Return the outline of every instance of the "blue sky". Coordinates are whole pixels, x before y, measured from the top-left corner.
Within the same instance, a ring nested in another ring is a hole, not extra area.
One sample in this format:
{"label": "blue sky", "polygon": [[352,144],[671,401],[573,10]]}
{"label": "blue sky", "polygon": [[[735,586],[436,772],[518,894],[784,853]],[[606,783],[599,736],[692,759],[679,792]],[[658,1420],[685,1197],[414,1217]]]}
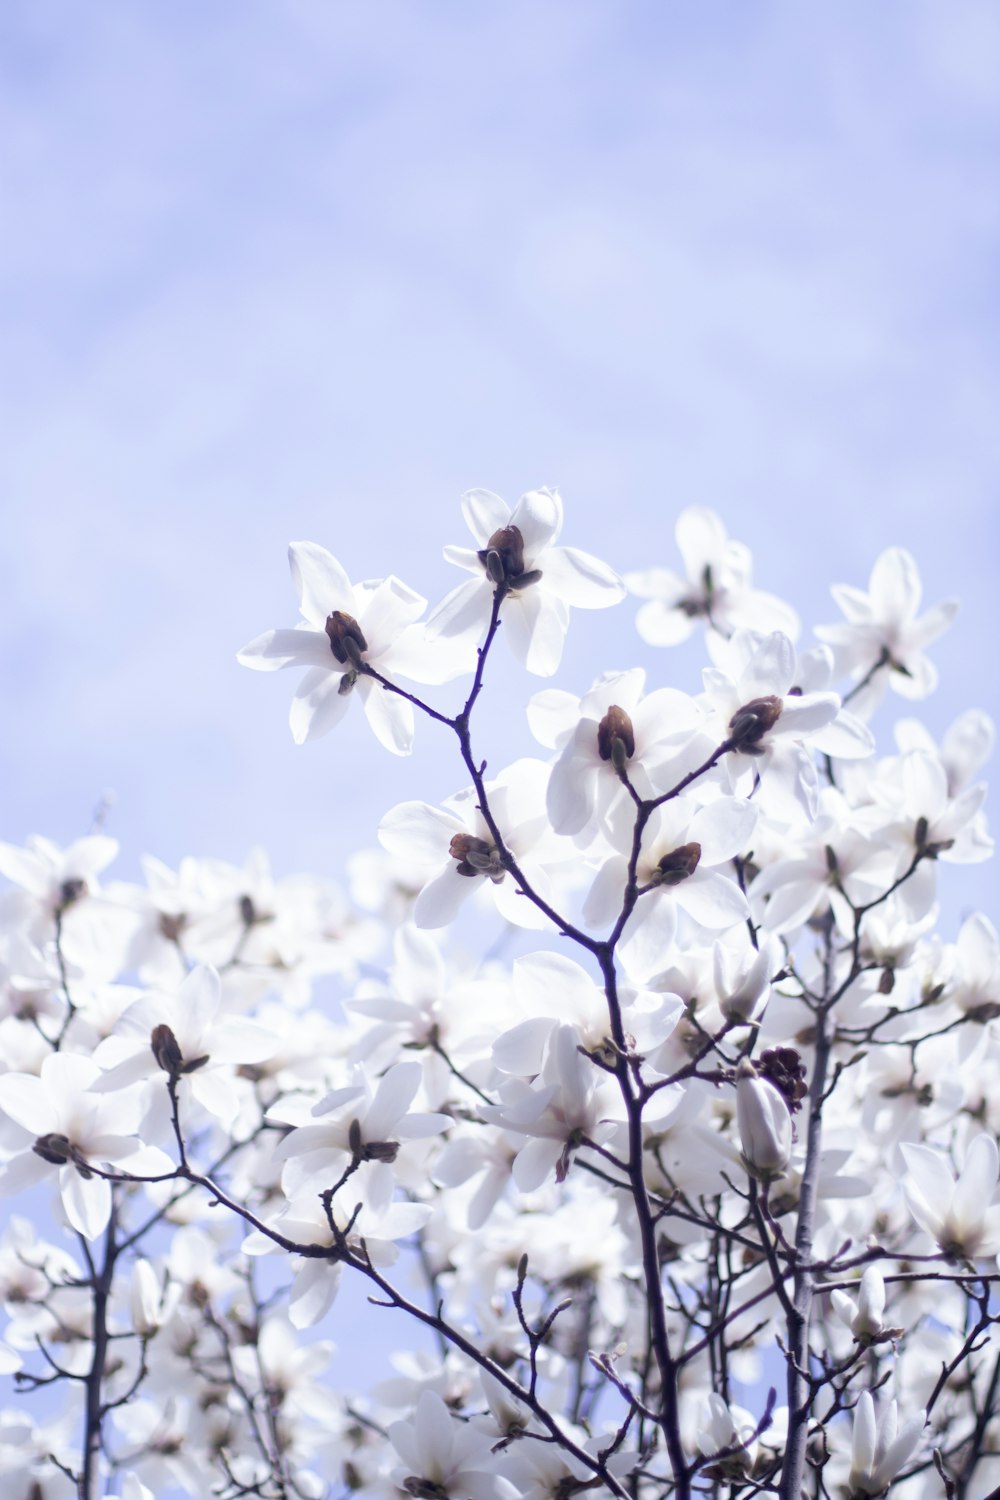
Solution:
{"label": "blue sky", "polygon": [[[280,874],[303,868],[334,876],[395,800],[452,791],[460,779],[428,725],[412,763],[376,754],[359,714],[334,738],[297,751],[285,723],[292,682],[241,671],[234,654],[252,635],[296,616],[283,552],[293,537],[324,542],[358,578],[394,571],[434,599],[457,579],[440,559],[441,543],[464,540],[457,496],[477,484],[507,495],[548,482],[567,498],[567,539],[624,568],[673,559],[673,519],[683,504],[711,504],[756,551],[758,583],[788,595],[809,623],[835,619],[828,584],[865,581],[877,551],[901,541],[918,555],[929,600],[960,594],[964,611],[935,652],[944,681],[926,714],[939,731],[966,705],[998,715],[998,250],[1000,246],[1000,12],[989,4],[592,3],[253,3],[9,0],[0,14],[0,285],[0,483],[2,487],[0,837],[78,836],[106,788],[127,876],[145,850],[174,863],[186,851],[238,859],[262,842]],[[641,660],[659,680],[697,688],[696,658],[641,649],[628,607],[577,622],[561,683],[580,692],[599,670]],[[504,664],[486,708],[493,759],[528,748],[519,677]],[[996,879],[975,870],[960,898],[995,908]]]}

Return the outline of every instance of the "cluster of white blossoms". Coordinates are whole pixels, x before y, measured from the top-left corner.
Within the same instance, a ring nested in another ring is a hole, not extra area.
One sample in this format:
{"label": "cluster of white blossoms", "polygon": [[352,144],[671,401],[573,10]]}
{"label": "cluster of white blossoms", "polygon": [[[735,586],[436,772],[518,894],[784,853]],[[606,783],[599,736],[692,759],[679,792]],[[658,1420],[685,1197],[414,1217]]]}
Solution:
{"label": "cluster of white blossoms", "polygon": [[[938,927],[938,867],[989,857],[980,771],[994,743],[990,720],[972,708],[937,742],[915,718],[875,724],[888,689],[919,701],[936,683],[925,649],[955,613],[950,603],[921,614],[917,565],[898,547],[876,559],[868,588],[835,588],[844,619],[802,646],[793,609],[752,586],[750,554],[708,510],[686,509],[676,523],[684,574],[657,567],[626,575],[560,541],[562,500],[538,489],[510,507],[484,490],[462,500],[474,546],[444,552],[468,577],[435,608],[395,577],[352,584],[340,562],[315,542],[290,548],[301,623],[258,636],[238,656],[250,668],[302,667],[290,718],[296,743],[332,731],[356,698],[388,751],[409,752],[417,723],[455,757],[454,795],[390,807],[341,888],[322,878],[275,879],[259,852],[240,869],[212,859],[146,860],[143,886],[112,879],[115,840],[99,832],[62,849],[43,837],[0,850],[0,1187],[15,1209],[0,1243],[1,1369],[22,1391],[0,1419],[0,1488],[5,1500],[145,1500],[169,1496],[401,1500],[654,1500],[775,1495],[782,1500],[977,1500],[1000,1493],[1000,1091],[1000,939],[986,914]],[[556,672],[573,610],[615,606],[632,592],[644,642],[667,647],[703,627],[709,662],[690,692],[669,679],[668,656],[529,697],[522,758],[487,770],[477,708],[504,640],[529,674]],[[400,1348],[391,1375],[365,1391],[331,1378],[341,1290],[352,1277]],[[463,909],[486,957],[463,945]]]}

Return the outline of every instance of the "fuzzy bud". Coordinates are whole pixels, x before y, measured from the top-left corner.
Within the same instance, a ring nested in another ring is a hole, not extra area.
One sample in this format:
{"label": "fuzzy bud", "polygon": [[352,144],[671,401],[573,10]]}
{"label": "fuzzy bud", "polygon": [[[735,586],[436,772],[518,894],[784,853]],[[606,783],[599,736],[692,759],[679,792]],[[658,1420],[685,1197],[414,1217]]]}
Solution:
{"label": "fuzzy bud", "polygon": [[762,753],[761,742],[764,737],[776,724],[781,714],[783,706],[782,699],[772,694],[751,700],[739,708],[731,720],[729,726],[733,750],[756,756]]}
{"label": "fuzzy bud", "polygon": [[331,651],[338,662],[359,669],[363,664],[363,654],[368,648],[368,644],[356,619],[342,611],[334,611],[328,617],[325,624],[325,629],[330,641]]}
{"label": "fuzzy bud", "polygon": [[628,714],[617,705],[612,705],[599,723],[597,737],[600,758],[605,761],[611,761],[617,771],[622,769],[625,762],[635,754],[635,740],[632,722]]}
{"label": "fuzzy bud", "polygon": [[697,870],[701,857],[701,845],[697,842],[690,842],[670,852],[659,860],[651,883],[660,886],[674,887],[690,877]]}

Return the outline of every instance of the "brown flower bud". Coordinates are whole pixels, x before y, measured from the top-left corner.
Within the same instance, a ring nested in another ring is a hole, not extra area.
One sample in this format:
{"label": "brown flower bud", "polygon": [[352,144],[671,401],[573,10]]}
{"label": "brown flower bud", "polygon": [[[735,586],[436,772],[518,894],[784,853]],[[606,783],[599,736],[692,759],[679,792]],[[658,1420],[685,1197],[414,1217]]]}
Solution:
{"label": "brown flower bud", "polygon": [[[602,760],[611,762],[620,770],[619,759],[623,767],[625,761],[635,754],[635,743],[633,726],[629,715],[617,705],[612,705],[599,723],[597,737],[599,754]],[[615,741],[621,742],[621,750],[616,750]]]}
{"label": "brown flower bud", "polygon": [[496,884],[503,880],[505,872],[497,849],[483,839],[464,833],[454,834],[450,841],[449,848],[450,856],[458,862],[458,873],[463,876],[470,877],[486,875]]}
{"label": "brown flower bud", "polygon": [[74,1158],[74,1148],[66,1135],[59,1133],[48,1133],[36,1139],[33,1145],[33,1152],[49,1163],[55,1165],[63,1165]]}
{"label": "brown flower bud", "polygon": [[332,653],[337,661],[357,669],[363,665],[363,654],[368,648],[368,644],[358,623],[353,617],[341,611],[334,611],[326,618],[325,629],[329,637]]}
{"label": "brown flower bud", "polygon": [[183,1070],[183,1055],[176,1037],[169,1025],[162,1023],[154,1027],[151,1033],[150,1043],[154,1058],[159,1068],[173,1077],[178,1077]]}
{"label": "brown flower bud", "polygon": [[83,878],[75,877],[64,880],[59,889],[59,910],[63,911],[86,894],[87,886]]}
{"label": "brown flower bud", "polygon": [[783,1096],[791,1113],[796,1113],[808,1091],[807,1069],[796,1049],[784,1046],[764,1050],[757,1060],[757,1073],[767,1079]]}
{"label": "brown flower bud", "polygon": [[661,858],[657,865],[657,871],[652,884],[672,887],[678,885],[691,876],[697,870],[701,856],[701,845],[696,842],[691,842],[677,848]]}
{"label": "brown flower bud", "polygon": [[738,709],[729,724],[730,736],[734,750],[751,755],[761,755],[760,743],[764,736],[777,723],[783,708],[782,699],[772,694],[764,697],[753,699]]}
{"label": "brown flower bud", "polygon": [[499,529],[491,535],[486,548],[478,552],[478,557],[493,582],[497,584],[510,583],[524,573],[524,555],[522,534],[517,526],[512,525]]}

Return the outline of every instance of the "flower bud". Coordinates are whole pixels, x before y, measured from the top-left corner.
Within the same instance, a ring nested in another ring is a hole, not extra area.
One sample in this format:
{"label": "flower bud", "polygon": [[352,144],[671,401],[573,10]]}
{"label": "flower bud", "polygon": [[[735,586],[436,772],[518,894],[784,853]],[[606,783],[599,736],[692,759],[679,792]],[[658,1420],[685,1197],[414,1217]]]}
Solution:
{"label": "flower bud", "polygon": [[713,958],[714,981],[721,1012],[726,1020],[734,1024],[746,1023],[755,1018],[769,996],[772,956],[767,943],[758,952],[752,948],[737,958],[730,954],[720,940],[714,945]]}
{"label": "flower bud", "polygon": [[780,717],[783,706],[782,699],[772,694],[751,700],[737,710],[729,725],[733,750],[752,755],[762,754],[760,743],[766,733],[772,729]]}
{"label": "flower bud", "polygon": [[150,1043],[154,1058],[159,1068],[173,1077],[179,1076],[183,1066],[183,1056],[181,1048],[174,1033],[169,1025],[162,1023],[153,1028],[150,1038]]}
{"label": "flower bud", "polygon": [[63,1165],[73,1159],[73,1145],[64,1134],[52,1132],[37,1138],[33,1145],[33,1151],[45,1161],[54,1165]]}
{"label": "flower bud", "polygon": [[518,526],[512,525],[498,530],[491,535],[486,548],[478,552],[479,559],[491,580],[497,585],[512,584],[524,574],[524,555],[522,534]]}
{"label": "flower bud", "polygon": [[741,1139],[743,1159],[748,1172],[764,1181],[769,1181],[783,1175],[791,1159],[792,1139],[792,1123],[790,1113],[783,1097],[771,1084],[759,1076],[753,1063],[747,1058],[742,1058],[737,1070],[736,1099],[738,1127]]}
{"label": "flower bud", "polygon": [[485,840],[469,834],[460,833],[454,835],[450,840],[449,855],[458,862],[457,873],[468,878],[486,874],[495,883],[500,883],[504,879],[505,873],[497,849]]}
{"label": "flower bud", "polygon": [[356,619],[340,610],[331,613],[326,620],[325,629],[330,641],[331,650],[336,660],[358,670],[363,664],[363,653],[369,648],[366,639]]}
{"label": "flower bud", "polygon": [[681,883],[692,875],[698,867],[701,856],[701,845],[697,842],[690,842],[670,852],[659,860],[652,881],[653,885],[672,887]]}
{"label": "flower bud", "polygon": [[133,1330],[142,1337],[149,1337],[156,1333],[161,1325],[161,1290],[154,1271],[148,1260],[138,1259],[133,1269],[130,1290],[130,1307]]}
{"label": "flower bud", "polygon": [[851,1330],[860,1342],[870,1342],[876,1340],[883,1330],[886,1296],[884,1280],[878,1268],[872,1264],[863,1273],[859,1287],[857,1311],[851,1322]]}
{"label": "flower bud", "polygon": [[600,758],[605,761],[611,761],[616,770],[622,769],[625,762],[635,754],[635,742],[632,722],[628,714],[617,705],[612,705],[599,723],[597,737]]}

